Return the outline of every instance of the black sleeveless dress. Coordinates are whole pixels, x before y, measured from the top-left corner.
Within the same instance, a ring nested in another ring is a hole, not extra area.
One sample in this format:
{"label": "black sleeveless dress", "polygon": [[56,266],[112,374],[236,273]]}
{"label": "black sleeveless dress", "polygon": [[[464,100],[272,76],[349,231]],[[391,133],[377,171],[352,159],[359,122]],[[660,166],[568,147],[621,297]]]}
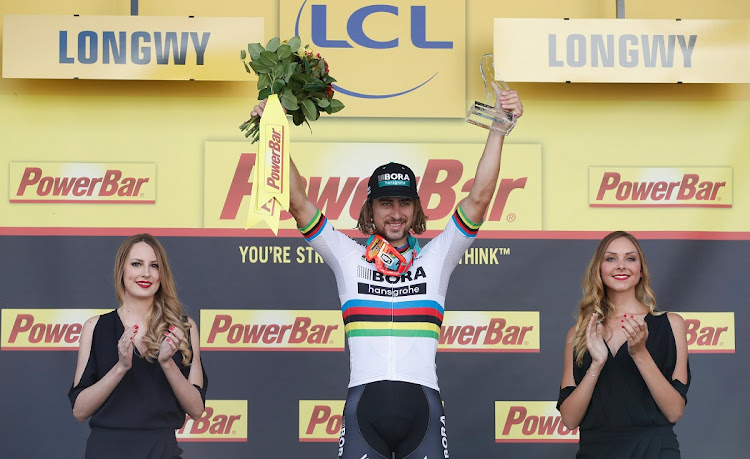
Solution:
{"label": "black sleeveless dress", "polygon": [[[136,459],[143,458],[153,459],[178,458],[182,452],[177,443],[174,432],[185,423],[186,414],[179,404],[158,362],[150,363],[139,355],[135,348],[131,367],[109,397],[91,417],[89,423],[91,431],[87,444],[85,457],[89,459],[110,458]],[[99,381],[118,361],[117,341],[124,332],[124,327],[116,310],[100,316],[94,330],[90,356],[78,385],[71,387],[68,395],[72,406],[81,391]],[[187,378],[190,367],[182,366],[182,354],[178,352],[172,357],[183,375]],[[203,375],[203,388],[198,387],[204,402],[208,380],[204,368]]]}
{"label": "black sleeveless dress", "polygon": [[[669,459],[680,458],[679,445],[671,423],[662,414],[629,353],[626,341],[614,355],[610,352],[600,374],[587,410],[580,424],[580,434],[578,458],[636,459]],[[649,333],[645,347],[664,376],[685,399],[690,383],[690,372],[688,364],[688,385],[672,379],[677,355],[675,340],[667,314],[657,315],[646,314],[645,319]],[[581,366],[573,365],[574,378],[576,385],[580,383],[592,362],[590,355],[586,353]],[[576,386],[568,386],[560,390],[557,409],[574,390]]]}

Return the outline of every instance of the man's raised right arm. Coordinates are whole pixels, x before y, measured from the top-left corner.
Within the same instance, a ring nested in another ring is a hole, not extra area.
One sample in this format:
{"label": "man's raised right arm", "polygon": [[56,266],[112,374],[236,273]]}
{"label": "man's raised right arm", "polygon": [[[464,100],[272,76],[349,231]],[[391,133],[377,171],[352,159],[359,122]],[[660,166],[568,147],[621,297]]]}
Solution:
{"label": "man's raised right arm", "polygon": [[289,211],[296,221],[299,228],[302,228],[310,223],[315,216],[318,210],[314,203],[310,200],[306,194],[304,184],[296,166],[293,160],[290,159],[290,206]]}

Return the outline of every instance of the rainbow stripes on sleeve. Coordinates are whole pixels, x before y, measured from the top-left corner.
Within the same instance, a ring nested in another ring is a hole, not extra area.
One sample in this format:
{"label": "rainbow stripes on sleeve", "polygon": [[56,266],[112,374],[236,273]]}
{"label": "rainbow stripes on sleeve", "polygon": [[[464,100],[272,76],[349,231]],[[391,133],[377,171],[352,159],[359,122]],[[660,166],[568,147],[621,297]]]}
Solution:
{"label": "rainbow stripes on sleeve", "polygon": [[474,238],[477,234],[482,222],[478,223],[473,222],[464,214],[462,209],[460,205],[458,205],[452,217],[452,219],[458,228],[465,236],[470,238]]}
{"label": "rainbow stripes on sleeve", "polygon": [[308,225],[302,228],[298,228],[307,242],[311,241],[317,237],[321,233],[323,229],[326,225],[328,221],[326,217],[322,213],[319,209],[315,215]]}

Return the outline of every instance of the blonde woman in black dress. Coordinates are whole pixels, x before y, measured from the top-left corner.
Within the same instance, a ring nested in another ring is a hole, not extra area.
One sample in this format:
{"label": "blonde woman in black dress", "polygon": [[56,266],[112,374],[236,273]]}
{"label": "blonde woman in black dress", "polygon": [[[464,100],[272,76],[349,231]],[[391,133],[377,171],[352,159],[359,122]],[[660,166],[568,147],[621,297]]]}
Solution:
{"label": "blonde woman in black dress", "polygon": [[672,427],[683,414],[690,380],[685,322],[678,314],[658,312],[645,258],[639,242],[629,233],[618,231],[609,234],[600,242],[588,267],[583,282],[583,298],[580,303],[576,324],[567,334],[563,375],[558,403],[563,422],[570,430],[579,427],[580,436],[578,458],[609,458],[671,459],[680,457],[679,445]]}
{"label": "blonde woman in black dress", "polygon": [[200,358],[198,328],[192,319],[182,315],[182,309],[164,250],[156,238],[146,233],[127,238],[118,251],[115,262],[115,287],[120,306],[112,312],[89,319],[83,327],[74,382],[69,394],[74,416],[81,422],[89,418],[91,431],[86,448],[86,458],[177,458],[182,452],[176,441],[175,430],[183,425],[186,413],[195,420],[203,413],[207,380]]}

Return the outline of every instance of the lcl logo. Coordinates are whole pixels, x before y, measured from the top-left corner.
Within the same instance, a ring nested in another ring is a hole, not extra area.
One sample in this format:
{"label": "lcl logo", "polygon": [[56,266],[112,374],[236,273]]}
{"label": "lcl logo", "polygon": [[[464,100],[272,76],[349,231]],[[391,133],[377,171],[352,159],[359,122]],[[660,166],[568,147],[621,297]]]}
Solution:
{"label": "lcl logo", "polygon": [[[343,27],[329,27],[332,23],[329,7],[336,8],[332,5],[322,4],[308,4],[308,0],[304,0],[298,11],[295,23],[295,35],[300,35],[300,25],[304,29],[308,28],[312,44],[319,49],[330,48],[344,49],[359,47],[374,50],[386,50],[401,47],[407,39],[415,48],[427,50],[449,50],[454,48],[454,41],[433,39],[440,31],[432,29],[428,35],[428,16],[427,5],[412,5],[408,7],[386,4],[366,5],[355,10],[345,18],[346,37],[330,35],[329,29],[343,30]],[[381,29],[377,30],[380,40],[372,37],[366,32],[365,21],[372,16],[383,21],[385,15],[392,16],[394,26],[387,31],[403,31],[403,27],[394,27],[408,21],[408,37],[395,35],[383,40],[383,36],[388,34]],[[425,85],[438,74],[437,72],[416,86],[388,94],[368,94],[344,88],[337,84],[333,84],[336,91],[350,96],[368,99],[380,99],[396,97],[413,91]],[[309,6],[310,24],[301,24],[303,14]],[[437,17],[437,13],[433,13],[433,17]],[[340,16],[335,20],[341,20]]]}

